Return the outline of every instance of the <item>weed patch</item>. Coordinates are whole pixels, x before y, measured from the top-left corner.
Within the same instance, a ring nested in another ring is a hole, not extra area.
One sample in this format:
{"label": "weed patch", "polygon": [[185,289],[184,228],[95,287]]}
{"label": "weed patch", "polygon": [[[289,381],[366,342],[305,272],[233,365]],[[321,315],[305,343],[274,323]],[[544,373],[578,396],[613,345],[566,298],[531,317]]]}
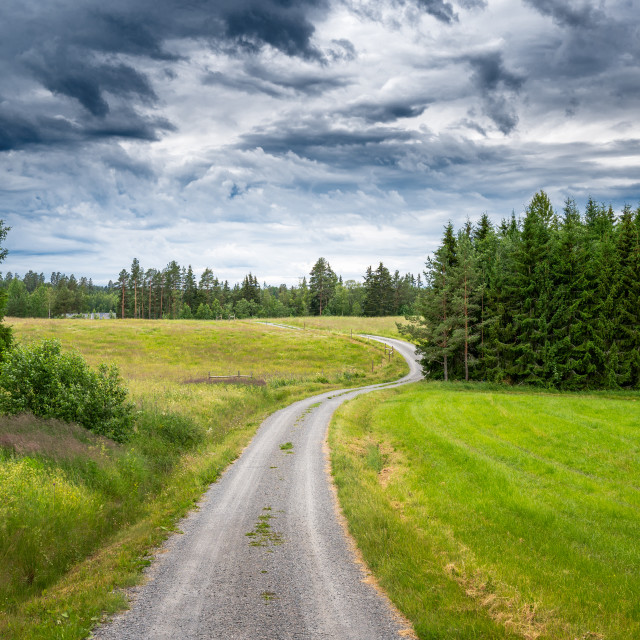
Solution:
{"label": "weed patch", "polygon": [[265,547],[282,545],[284,541],[281,534],[272,530],[270,522],[274,517],[271,513],[271,507],[265,507],[262,511],[267,512],[258,516],[258,520],[253,530],[245,534],[250,540],[250,545],[256,547]]}

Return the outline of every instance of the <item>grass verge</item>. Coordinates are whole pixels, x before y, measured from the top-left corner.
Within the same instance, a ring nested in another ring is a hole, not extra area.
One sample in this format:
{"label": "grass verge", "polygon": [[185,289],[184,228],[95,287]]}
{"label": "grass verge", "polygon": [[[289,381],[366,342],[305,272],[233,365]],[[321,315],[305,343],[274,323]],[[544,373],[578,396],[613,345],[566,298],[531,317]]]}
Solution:
{"label": "grass verge", "polygon": [[640,453],[639,394],[602,395],[554,394],[493,390],[477,385],[418,384],[395,390],[387,390],[352,401],[340,409],[331,428],[332,469],[349,526],[370,567],[401,611],[412,621],[420,638],[560,638],[628,640],[640,637],[640,475],[637,461]]}

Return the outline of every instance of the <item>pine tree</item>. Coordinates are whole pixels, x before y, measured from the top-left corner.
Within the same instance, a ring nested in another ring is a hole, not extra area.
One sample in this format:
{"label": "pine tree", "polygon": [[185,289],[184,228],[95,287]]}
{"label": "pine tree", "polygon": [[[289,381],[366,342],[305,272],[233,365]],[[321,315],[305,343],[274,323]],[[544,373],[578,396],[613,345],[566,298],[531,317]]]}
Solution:
{"label": "pine tree", "polygon": [[322,315],[334,293],[337,282],[337,277],[326,260],[321,257],[315,263],[310,273],[309,287],[310,301],[310,307],[312,312],[317,315]]}
{"label": "pine tree", "polygon": [[143,271],[137,258],[134,258],[132,262],[131,268],[131,272],[130,276],[133,287],[134,297],[133,318],[139,318],[138,311],[137,296],[138,286],[139,286]]}
{"label": "pine tree", "polygon": [[456,241],[453,229],[453,225],[450,223],[446,226],[442,244],[432,257],[427,258],[425,273],[426,287],[416,302],[417,315],[412,323],[397,325],[401,333],[407,336],[416,344],[418,352],[422,355],[422,367],[425,377],[442,377],[446,382],[449,378],[449,362],[456,346],[452,341],[452,336],[455,326],[455,319],[452,312],[452,290],[453,274],[456,264]]}
{"label": "pine tree", "polygon": [[129,280],[129,275],[126,269],[122,269],[119,275],[118,283],[120,287],[121,293],[121,318],[124,319],[125,317],[125,305],[126,291]]}
{"label": "pine tree", "polygon": [[618,384],[640,388],[640,230],[629,206],[625,206],[620,221],[617,240],[617,249],[619,264],[618,280],[619,286],[619,294],[617,302],[617,343],[619,355],[617,378]]}

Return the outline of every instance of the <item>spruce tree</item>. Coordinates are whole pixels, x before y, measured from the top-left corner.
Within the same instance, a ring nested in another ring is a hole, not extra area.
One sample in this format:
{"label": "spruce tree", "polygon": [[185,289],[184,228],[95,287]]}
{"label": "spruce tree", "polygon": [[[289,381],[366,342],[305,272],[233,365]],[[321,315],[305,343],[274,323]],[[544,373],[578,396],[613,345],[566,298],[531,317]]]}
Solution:
{"label": "spruce tree", "polygon": [[629,206],[625,206],[620,221],[617,240],[619,296],[617,302],[617,345],[619,355],[617,377],[618,384],[640,388],[640,230]]}
{"label": "spruce tree", "polygon": [[337,277],[326,260],[321,257],[315,263],[310,273],[309,287],[310,309],[317,315],[322,315],[334,293],[337,282]]}
{"label": "spruce tree", "polygon": [[545,364],[545,378],[550,385],[573,389],[583,388],[588,385],[589,377],[595,372],[595,365],[593,361],[593,345],[590,323],[589,282],[587,276],[586,230],[574,201],[568,198],[565,202],[562,221],[558,230],[554,235],[548,258],[550,265],[552,283],[551,310],[549,321],[549,339],[550,343]]}
{"label": "spruce tree", "polygon": [[452,309],[452,296],[453,274],[456,264],[456,240],[453,230],[453,226],[450,222],[446,227],[441,245],[432,257],[427,258],[425,273],[426,287],[416,302],[417,315],[407,324],[398,325],[400,332],[408,337],[416,344],[418,353],[422,355],[421,363],[425,377],[443,378],[445,382],[449,380],[449,367],[456,345],[451,341],[455,325]]}
{"label": "spruce tree", "polygon": [[476,365],[476,358],[472,350],[479,338],[480,326],[479,314],[480,308],[479,300],[481,295],[481,278],[478,268],[478,258],[470,236],[470,229],[466,227],[458,233],[456,248],[456,263],[453,269],[451,285],[452,298],[451,303],[451,313],[453,330],[451,337],[451,346],[453,351],[459,351],[461,355],[465,381],[469,381],[469,367]]}

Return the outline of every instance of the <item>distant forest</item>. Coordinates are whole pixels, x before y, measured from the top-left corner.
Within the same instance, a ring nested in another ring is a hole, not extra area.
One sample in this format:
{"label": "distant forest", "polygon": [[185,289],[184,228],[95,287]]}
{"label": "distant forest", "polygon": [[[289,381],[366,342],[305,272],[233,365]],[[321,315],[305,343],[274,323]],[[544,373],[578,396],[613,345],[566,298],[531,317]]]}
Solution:
{"label": "distant forest", "polygon": [[261,317],[281,317],[315,315],[339,315],[370,316],[403,315],[412,313],[414,303],[423,285],[419,275],[391,273],[381,262],[376,269],[368,268],[361,283],[337,276],[325,258],[319,258],[307,278],[303,277],[297,286],[281,286],[260,285],[257,277],[249,272],[241,282],[230,286],[229,281],[220,281],[208,267],[197,280],[191,266],[183,267],[173,260],[163,269],[143,268],[138,259],[134,259],[129,269],[123,269],[115,282],[111,281],[105,286],[94,285],[90,278],[54,273],[47,282],[43,273],[29,272],[22,278],[10,272],[0,276],[0,289],[6,290],[8,297],[6,315],[14,317],[61,317],[94,313],[110,313],[115,317],[150,319],[219,319]]}
{"label": "distant forest", "polygon": [[561,213],[554,211],[545,192],[537,193],[520,219],[513,216],[495,228],[484,214],[476,225],[468,223],[456,232],[450,223],[446,228],[439,248],[427,262],[425,287],[415,304],[413,320],[402,327],[403,332],[417,344],[423,356],[423,370],[429,377],[444,379],[469,379],[531,384],[569,389],[598,388],[640,388],[640,210],[625,206],[620,214],[590,199],[582,216],[572,199],[567,199]]}

